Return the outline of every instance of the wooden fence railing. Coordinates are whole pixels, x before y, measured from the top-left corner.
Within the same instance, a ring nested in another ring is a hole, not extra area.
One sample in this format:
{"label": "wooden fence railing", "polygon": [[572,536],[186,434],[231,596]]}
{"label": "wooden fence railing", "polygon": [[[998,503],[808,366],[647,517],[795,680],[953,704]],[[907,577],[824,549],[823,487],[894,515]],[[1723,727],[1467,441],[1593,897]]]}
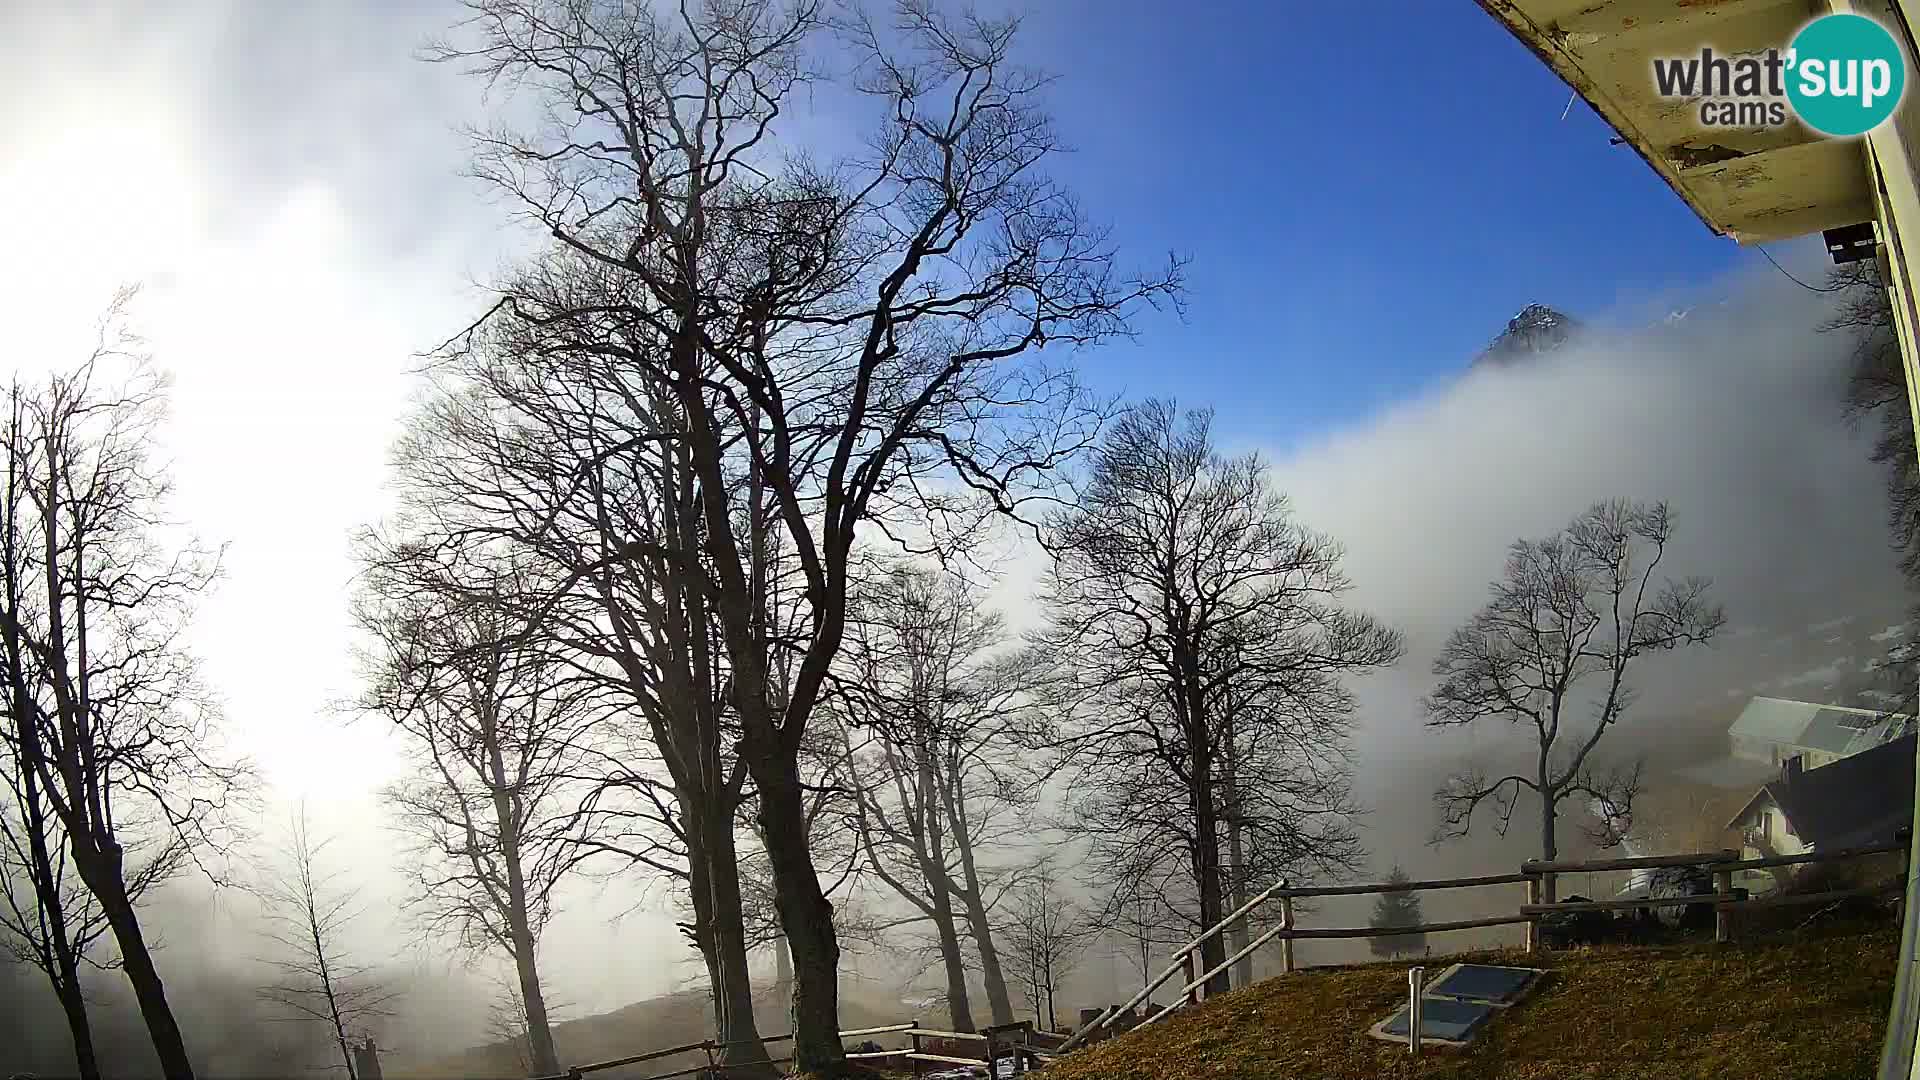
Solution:
{"label": "wooden fence railing", "polygon": [[[899,1059],[908,1062],[917,1077],[925,1064],[980,1066],[1001,1061],[1011,1061],[1011,1075],[1023,1075],[1042,1053],[1031,1021],[989,1027],[976,1034],[921,1027],[917,1019],[897,1024],[841,1031],[841,1040],[891,1034],[908,1036],[910,1043],[908,1047],[846,1054],[849,1060]],[[645,1080],[670,1080],[696,1076],[706,1080],[723,1080],[732,1069],[791,1063],[791,1056],[721,1063],[716,1055],[725,1047],[749,1045],[750,1040],[729,1042],[705,1040],[570,1068],[564,1073],[532,1080],[579,1080],[588,1074],[696,1052],[704,1053],[706,1062],[650,1076]],[[923,1039],[983,1043],[983,1059],[929,1052],[923,1049]],[[787,1033],[758,1039],[762,1045],[790,1041],[794,1035]]]}
{"label": "wooden fence railing", "polygon": [[[1874,886],[1744,899],[1732,889],[1732,876],[1736,871],[1834,861],[1907,851],[1905,840],[1896,843],[1744,860],[1733,850],[1601,860],[1527,861],[1518,873],[1457,878],[1292,888],[1285,879],[1261,892],[1178,950],[1173,963],[1123,1005],[1112,1007],[1074,1033],[1060,1050],[1074,1049],[1133,1010],[1178,974],[1186,976],[1171,1003],[1148,1015],[1139,1026],[1153,1024],[1184,1005],[1201,1001],[1206,983],[1275,938],[1280,939],[1282,973],[1296,970],[1292,942],[1304,939],[1337,939],[1447,932],[1525,923],[1527,951],[1540,950],[1540,920],[1551,914],[1713,904],[1715,908],[1716,941],[1732,940],[1734,914],[1740,910],[1828,902],[1883,893],[1892,886]],[[1300,928],[1295,925],[1293,903],[1296,898],[1443,890],[1524,883],[1526,899],[1513,915],[1389,927]],[[1714,875],[1713,893],[1684,896],[1561,903],[1544,903],[1560,874],[1660,868],[1701,865]],[[1277,923],[1205,972],[1196,972],[1204,945],[1259,908],[1277,900],[1280,909]]]}

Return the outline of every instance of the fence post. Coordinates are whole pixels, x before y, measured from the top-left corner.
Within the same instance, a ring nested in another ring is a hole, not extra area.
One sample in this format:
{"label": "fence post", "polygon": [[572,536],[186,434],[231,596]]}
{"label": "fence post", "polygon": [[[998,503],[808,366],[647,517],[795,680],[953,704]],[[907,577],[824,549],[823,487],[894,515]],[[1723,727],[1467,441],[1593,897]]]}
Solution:
{"label": "fence post", "polygon": [[919,1020],[916,1018],[911,1021],[913,1026],[909,1033],[910,1039],[910,1052],[911,1072],[914,1077],[919,1077],[922,1064],[918,1057],[921,1051],[921,1038],[919,1028]]}
{"label": "fence post", "polygon": [[[1182,961],[1183,975],[1183,985],[1194,983],[1196,972],[1194,951],[1190,949],[1184,956]],[[1195,985],[1188,991],[1187,998],[1189,1004],[1197,1004],[1202,1000],[1203,988]]]}
{"label": "fence post", "polygon": [[1283,974],[1292,974],[1295,970],[1295,962],[1294,939],[1291,933],[1295,926],[1293,905],[1291,893],[1283,893],[1281,897],[1281,914],[1284,931],[1281,938],[1281,954]]}
{"label": "fence post", "polygon": [[[1733,903],[1729,900],[1723,900],[1716,903],[1715,912],[1715,939],[1717,943],[1729,943],[1732,938]],[[1729,897],[1733,891],[1732,881],[1733,877],[1732,871],[1723,867],[1715,870],[1713,878],[1715,892]]]}
{"label": "fence post", "polygon": [[[1539,916],[1534,914],[1526,923],[1526,949],[1529,954],[1539,954],[1542,945]],[[1529,874],[1525,884],[1526,905],[1532,906],[1540,904],[1541,880],[1537,874]]]}

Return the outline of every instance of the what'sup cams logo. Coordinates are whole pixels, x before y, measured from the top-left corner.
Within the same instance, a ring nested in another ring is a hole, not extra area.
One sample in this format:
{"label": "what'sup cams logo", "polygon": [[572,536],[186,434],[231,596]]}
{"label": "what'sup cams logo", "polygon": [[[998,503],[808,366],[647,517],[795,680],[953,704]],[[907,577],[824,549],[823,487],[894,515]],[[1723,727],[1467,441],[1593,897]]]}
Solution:
{"label": "what'sup cams logo", "polygon": [[1787,124],[1790,113],[1808,127],[1832,138],[1864,135],[1889,118],[1905,93],[1906,61],[1894,37],[1875,20],[1855,14],[1833,14],[1814,19],[1801,29],[1786,49],[1726,55],[1704,46],[1697,55],[1653,59],[1655,89],[1661,97],[1698,102],[1698,120],[1704,128],[1775,127]]}

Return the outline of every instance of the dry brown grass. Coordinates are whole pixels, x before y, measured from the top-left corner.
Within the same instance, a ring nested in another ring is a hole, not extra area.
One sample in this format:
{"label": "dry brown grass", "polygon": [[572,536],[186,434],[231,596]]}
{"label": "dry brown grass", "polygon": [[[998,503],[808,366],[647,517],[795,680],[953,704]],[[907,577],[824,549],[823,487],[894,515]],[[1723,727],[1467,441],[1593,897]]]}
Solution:
{"label": "dry brown grass", "polygon": [[[1556,953],[1530,965],[1553,969],[1545,985],[1521,1005],[1492,1021],[1476,1043],[1466,1051],[1430,1051],[1414,1061],[1402,1047],[1371,1039],[1364,1031],[1406,998],[1406,963],[1307,971],[1226,994],[1153,1027],[1068,1055],[1042,1074],[1049,1080],[1167,1080],[1184,1077],[1248,1080],[1386,1080],[1415,1077],[1460,1080],[1658,1080],[1728,1077],[1748,1080],[1866,1080],[1875,1072],[1891,998],[1899,929],[1835,930],[1789,943],[1592,948]],[[1507,954],[1499,962],[1526,963],[1525,957]]]}

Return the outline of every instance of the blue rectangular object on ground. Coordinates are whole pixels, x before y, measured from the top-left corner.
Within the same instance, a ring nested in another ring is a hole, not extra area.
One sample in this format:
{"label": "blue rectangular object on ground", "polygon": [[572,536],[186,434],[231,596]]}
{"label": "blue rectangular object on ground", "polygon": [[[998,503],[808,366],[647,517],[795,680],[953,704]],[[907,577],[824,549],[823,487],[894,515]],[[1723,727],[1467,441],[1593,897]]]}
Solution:
{"label": "blue rectangular object on ground", "polygon": [[1461,964],[1427,987],[1426,994],[1508,1005],[1520,999],[1530,988],[1539,975],[1533,969],[1473,964]]}
{"label": "blue rectangular object on ground", "polygon": [[[1471,1039],[1478,1029],[1493,1013],[1492,1007],[1486,1004],[1445,998],[1425,997],[1422,1004],[1422,1037],[1457,1042],[1465,1042]],[[1403,1006],[1378,1029],[1384,1034],[1405,1037],[1408,1032],[1407,1008]]]}

